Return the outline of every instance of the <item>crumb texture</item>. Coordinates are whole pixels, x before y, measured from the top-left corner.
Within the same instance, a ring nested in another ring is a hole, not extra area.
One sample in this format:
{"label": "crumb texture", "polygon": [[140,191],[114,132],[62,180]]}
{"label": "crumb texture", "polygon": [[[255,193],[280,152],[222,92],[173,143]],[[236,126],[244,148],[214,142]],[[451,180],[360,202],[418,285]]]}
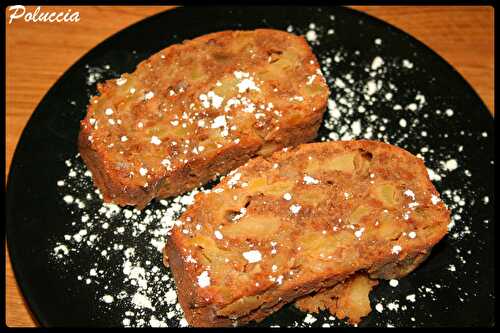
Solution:
{"label": "crumb texture", "polygon": [[356,324],[360,322],[361,318],[367,316],[371,311],[369,296],[370,291],[379,283],[375,280],[373,280],[363,274],[357,274],[346,279],[342,282],[329,289],[301,298],[295,302],[295,306],[304,312],[317,313],[322,310],[328,310],[331,314],[339,319],[347,318],[351,324]]}

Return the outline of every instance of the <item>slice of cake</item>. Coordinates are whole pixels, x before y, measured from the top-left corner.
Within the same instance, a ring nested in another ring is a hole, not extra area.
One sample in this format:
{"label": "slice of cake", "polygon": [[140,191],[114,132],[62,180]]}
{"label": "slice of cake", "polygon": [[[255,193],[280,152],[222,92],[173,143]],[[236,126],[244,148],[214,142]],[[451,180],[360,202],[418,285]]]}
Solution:
{"label": "slice of cake", "polygon": [[[449,213],[430,180],[424,162],[403,149],[377,141],[343,141],[306,144],[295,148],[278,152],[271,156],[255,158],[230,173],[214,189],[197,194],[193,205],[188,208],[172,231],[165,249],[176,284],[180,303],[190,324],[194,326],[231,326],[261,320],[281,307],[302,297],[330,289],[357,273],[367,274],[372,278],[394,278],[404,276],[424,260],[432,248],[447,232]],[[351,313],[353,323],[365,314],[365,307]],[[336,305],[335,312],[348,309]],[[366,290],[359,293],[360,297],[367,294]]]}
{"label": "slice of cake", "polygon": [[253,31],[225,31],[206,35],[168,47],[140,63],[134,72],[98,85],[99,95],[91,98],[79,137],[79,150],[84,161],[92,173],[94,182],[106,201],[121,205],[133,205],[140,209],[154,198],[164,198],[180,194],[207,182],[219,174],[224,174],[257,155],[268,155],[286,146],[292,146],[312,140],[316,136],[327,102],[329,90],[321,73],[318,62],[304,38],[279,30],[260,29]]}

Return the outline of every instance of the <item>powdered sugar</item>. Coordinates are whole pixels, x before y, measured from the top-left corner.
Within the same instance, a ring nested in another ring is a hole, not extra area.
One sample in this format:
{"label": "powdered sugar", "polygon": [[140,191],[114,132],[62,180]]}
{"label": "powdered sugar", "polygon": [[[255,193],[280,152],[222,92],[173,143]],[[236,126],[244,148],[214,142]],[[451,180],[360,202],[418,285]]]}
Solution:
{"label": "powdered sugar", "polygon": [[145,93],[144,96],[144,100],[146,100],[146,101],[151,99],[155,96],[154,92],[150,91],[149,91]]}
{"label": "powdered sugar", "polygon": [[214,233],[215,238],[221,240],[223,239],[223,235],[219,230],[215,230]]}
{"label": "powdered sugar", "polygon": [[245,252],[241,255],[250,263],[254,263],[258,262],[262,260],[262,256],[259,250],[252,250],[250,251]]}
{"label": "powdered sugar", "polygon": [[308,313],[304,319],[304,323],[309,324],[311,324],[317,321],[317,319],[312,315]]}
{"label": "powdered sugar", "polygon": [[[102,291],[95,296],[101,306],[123,314],[119,324],[129,327],[138,327],[156,325],[160,327],[186,325],[182,311],[176,300],[175,285],[169,271],[163,266],[161,258],[166,236],[176,222],[178,217],[188,204],[192,204],[196,190],[168,201],[164,200],[153,209],[149,207],[141,212],[135,209],[124,208],[111,204],[102,204],[100,192],[93,187],[90,174],[78,156],[67,161],[68,173],[65,179],[58,181],[55,185],[61,192],[61,200],[74,218],[66,224],[67,234],[60,239],[55,239],[50,255],[51,260],[64,271],[84,286],[92,286]],[[91,253],[92,260],[85,259],[87,253]],[[73,262],[79,262],[78,266],[68,265]],[[86,270],[83,265],[90,265]]]}
{"label": "powdered sugar", "polygon": [[294,204],[289,207],[291,208],[289,208],[292,213],[292,214],[297,215],[301,209],[301,205],[297,204]]}
{"label": "powdered sugar", "polygon": [[197,278],[198,283],[199,287],[204,288],[210,286],[210,279],[208,271],[203,271]]}
{"label": "powdered sugar", "polygon": [[402,248],[400,245],[394,245],[391,250],[391,253],[394,254],[399,254],[401,252]]}
{"label": "powdered sugar", "polygon": [[305,175],[303,179],[304,183],[304,184],[311,185],[319,184],[320,181],[319,180],[307,175]]}
{"label": "powdered sugar", "polygon": [[159,145],[161,144],[161,140],[156,136],[152,136],[151,139],[151,141],[150,142],[155,145]]}

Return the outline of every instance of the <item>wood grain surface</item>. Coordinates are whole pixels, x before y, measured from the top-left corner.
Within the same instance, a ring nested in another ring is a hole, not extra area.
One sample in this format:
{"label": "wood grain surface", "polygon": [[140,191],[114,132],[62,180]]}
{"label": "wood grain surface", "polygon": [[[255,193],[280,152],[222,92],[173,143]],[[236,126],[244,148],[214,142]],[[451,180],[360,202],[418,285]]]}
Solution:
{"label": "wood grain surface", "polygon": [[[69,67],[94,46],[116,32],[144,18],[170,8],[166,6],[83,6],[61,7],[43,6],[43,11],[66,12],[68,8],[80,13],[80,21],[76,23],[36,23],[17,20],[8,25],[8,7],[6,14],[6,177],[8,172],[14,150],[24,127],[34,109],[48,90]],[[493,40],[494,8],[488,7],[398,6],[353,6],[353,8],[363,11],[394,25],[420,40],[434,50],[455,67],[478,93],[489,109],[494,115],[494,61]],[[17,285],[10,263],[6,246],[6,313],[5,318],[7,326],[14,327],[25,326],[32,327],[38,325],[31,314]],[[26,7],[27,11],[33,11],[34,7]]]}

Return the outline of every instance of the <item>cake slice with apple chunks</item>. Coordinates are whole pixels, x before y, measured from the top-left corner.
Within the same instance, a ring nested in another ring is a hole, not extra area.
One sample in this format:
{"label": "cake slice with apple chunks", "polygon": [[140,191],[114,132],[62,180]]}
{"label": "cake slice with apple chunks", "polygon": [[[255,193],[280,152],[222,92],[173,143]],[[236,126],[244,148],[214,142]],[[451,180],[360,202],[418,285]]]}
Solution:
{"label": "cake slice with apple chunks", "polygon": [[121,205],[131,205],[141,209],[155,198],[166,198],[181,194],[198,186],[243,164],[252,157],[268,155],[287,146],[294,146],[314,139],[326,108],[329,90],[316,57],[303,37],[272,29],[259,29],[251,31],[225,31],[213,33],[167,47],[140,63],[134,72],[98,85],[98,95],[91,98],[86,117],[82,120],[79,138],[79,151],[105,201]]}
{"label": "cake slice with apple chunks", "polygon": [[[232,326],[260,320],[287,304],[308,295],[318,295],[344,282],[343,293],[350,296],[344,299],[365,297],[371,288],[370,283],[359,283],[365,286],[362,291],[346,279],[359,274],[373,278],[391,279],[406,275],[423,261],[437,242],[445,236],[449,219],[449,212],[430,180],[424,162],[405,150],[382,142],[361,140],[304,144],[292,149],[285,149],[267,157],[259,157],[232,171],[213,189],[196,194],[194,202],[181,217],[168,238],[165,250],[177,287],[179,300],[189,323],[194,326]],[[343,314],[352,316],[353,323],[366,314],[366,306]],[[336,306],[335,311],[342,311],[342,306]]]}

